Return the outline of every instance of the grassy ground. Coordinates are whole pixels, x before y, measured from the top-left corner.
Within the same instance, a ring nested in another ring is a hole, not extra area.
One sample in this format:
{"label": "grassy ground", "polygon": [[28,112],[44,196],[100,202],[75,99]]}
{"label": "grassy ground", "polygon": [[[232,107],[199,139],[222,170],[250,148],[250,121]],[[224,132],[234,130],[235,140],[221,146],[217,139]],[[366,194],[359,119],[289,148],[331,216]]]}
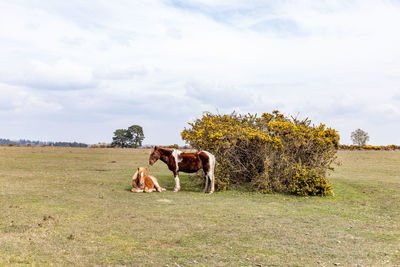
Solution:
{"label": "grassy ground", "polygon": [[339,158],[342,163],[330,178],[335,188],[336,196],[323,198],[317,197],[304,198],[278,194],[263,195],[255,193],[231,192],[216,193],[212,195],[199,193],[190,180],[191,176],[182,174],[182,192],[171,193],[174,183],[172,175],[161,162],[155,164],[150,170],[169,191],[161,193],[142,194],[129,192],[131,177],[136,166],[146,166],[149,151],[142,150],[59,148],[32,148],[0,147],[0,265],[63,265],[86,266],[92,265],[223,266],[335,266],[400,265],[400,152],[385,152],[367,151],[339,152]]}

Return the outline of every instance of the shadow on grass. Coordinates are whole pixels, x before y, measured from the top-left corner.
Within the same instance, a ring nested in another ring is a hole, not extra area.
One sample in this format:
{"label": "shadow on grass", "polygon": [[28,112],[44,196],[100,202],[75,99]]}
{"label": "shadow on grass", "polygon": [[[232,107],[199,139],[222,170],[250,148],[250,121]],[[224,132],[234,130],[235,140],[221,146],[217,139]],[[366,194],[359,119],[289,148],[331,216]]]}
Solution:
{"label": "shadow on grass", "polygon": [[[203,188],[194,188],[190,186],[185,186],[181,185],[181,187],[180,191],[187,192],[202,192]],[[174,186],[164,186],[167,190],[162,192],[173,192],[174,190]],[[128,186],[130,187],[125,187],[123,190],[127,192],[132,193],[131,190],[132,187]]]}
{"label": "shadow on grass", "polygon": [[[180,177],[180,183],[181,187],[180,191],[189,192],[201,192],[204,188],[204,176],[203,176],[196,174],[191,174],[193,175],[187,174],[181,174]],[[175,185],[173,177],[172,178],[168,176],[161,176],[158,180],[160,184],[160,186],[167,189],[167,193],[169,191],[173,191]],[[131,185],[127,185],[124,189],[124,191],[131,192]]]}

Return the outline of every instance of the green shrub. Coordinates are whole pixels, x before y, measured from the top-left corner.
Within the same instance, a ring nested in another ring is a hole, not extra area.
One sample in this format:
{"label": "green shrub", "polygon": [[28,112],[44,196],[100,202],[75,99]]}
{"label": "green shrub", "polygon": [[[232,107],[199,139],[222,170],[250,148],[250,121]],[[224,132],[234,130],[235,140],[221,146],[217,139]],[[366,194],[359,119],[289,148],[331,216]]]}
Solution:
{"label": "green shrub", "polygon": [[179,145],[177,144],[174,144],[172,145],[165,146],[168,148],[177,149],[179,149]]}
{"label": "green shrub", "polygon": [[[320,177],[325,177],[327,172],[336,158],[336,154],[339,144],[339,136],[334,129],[327,128],[322,124],[314,127],[309,119],[300,120],[286,117],[277,110],[271,114],[265,113],[260,117],[253,115],[239,115],[235,113],[228,115],[216,115],[207,113],[200,119],[194,121],[189,129],[185,128],[181,134],[182,138],[194,148],[211,152],[216,156],[217,163],[216,170],[216,185],[218,190],[225,190],[235,185],[250,185],[255,190],[262,192],[291,192],[292,176],[293,171],[296,166],[302,166],[308,170],[313,170]],[[326,194],[329,194],[330,190],[325,190]]]}
{"label": "green shrub", "polygon": [[381,146],[363,145],[365,146],[353,145],[340,145],[339,148],[343,150],[388,150],[386,151],[395,150],[400,150],[400,146],[396,145],[392,144],[394,145]]}
{"label": "green shrub", "polygon": [[333,188],[325,178],[319,175],[316,171],[312,169],[310,170],[304,167],[299,167],[295,168],[295,173],[291,178],[291,182],[289,187],[289,191],[294,194],[302,196],[320,196],[333,195]]}

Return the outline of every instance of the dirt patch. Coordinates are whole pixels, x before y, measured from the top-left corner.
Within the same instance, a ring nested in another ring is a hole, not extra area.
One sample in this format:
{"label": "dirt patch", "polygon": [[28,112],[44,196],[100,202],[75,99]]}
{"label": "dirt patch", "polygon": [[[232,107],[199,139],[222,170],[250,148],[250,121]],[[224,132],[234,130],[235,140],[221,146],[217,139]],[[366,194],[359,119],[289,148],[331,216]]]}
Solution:
{"label": "dirt patch", "polygon": [[158,202],[171,203],[172,201],[173,200],[166,199],[159,199],[157,200]]}

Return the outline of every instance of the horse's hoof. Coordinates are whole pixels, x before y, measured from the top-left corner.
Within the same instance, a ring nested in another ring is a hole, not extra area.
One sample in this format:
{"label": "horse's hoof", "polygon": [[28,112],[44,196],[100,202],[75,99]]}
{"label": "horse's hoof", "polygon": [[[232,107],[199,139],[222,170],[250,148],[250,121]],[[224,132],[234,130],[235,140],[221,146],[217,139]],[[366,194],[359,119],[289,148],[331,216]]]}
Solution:
{"label": "horse's hoof", "polygon": [[210,191],[209,194],[213,194],[214,192],[215,191]]}

